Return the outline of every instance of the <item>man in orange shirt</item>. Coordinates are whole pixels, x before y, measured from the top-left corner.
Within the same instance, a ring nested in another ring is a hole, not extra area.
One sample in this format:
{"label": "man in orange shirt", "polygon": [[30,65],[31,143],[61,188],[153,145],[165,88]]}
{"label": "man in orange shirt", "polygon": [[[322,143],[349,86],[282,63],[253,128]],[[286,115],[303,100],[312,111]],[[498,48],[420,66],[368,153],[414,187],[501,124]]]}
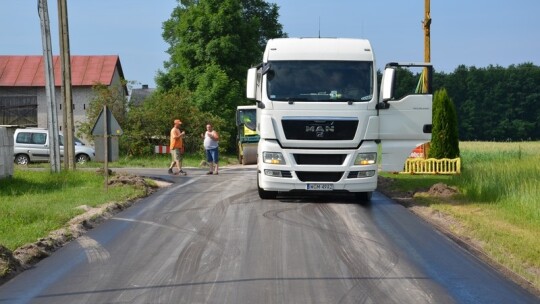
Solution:
{"label": "man in orange shirt", "polygon": [[[177,174],[187,175],[187,173],[182,170],[182,158],[184,149],[183,138],[185,135],[185,131],[180,131],[179,127],[183,123],[178,119],[174,120],[174,125],[170,132],[170,152],[172,157],[172,161],[169,167],[168,172],[170,174],[179,175]],[[173,172],[173,168],[175,165],[179,172],[175,173]]]}

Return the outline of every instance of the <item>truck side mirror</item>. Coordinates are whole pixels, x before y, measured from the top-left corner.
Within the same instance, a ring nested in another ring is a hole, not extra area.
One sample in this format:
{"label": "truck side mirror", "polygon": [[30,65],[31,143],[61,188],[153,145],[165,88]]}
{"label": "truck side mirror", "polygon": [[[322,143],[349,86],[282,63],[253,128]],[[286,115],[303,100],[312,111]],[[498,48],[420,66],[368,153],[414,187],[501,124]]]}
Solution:
{"label": "truck side mirror", "polygon": [[382,102],[386,103],[388,101],[393,99],[394,97],[395,84],[396,70],[395,68],[386,68],[383,75],[381,87],[381,92]]}
{"label": "truck side mirror", "polygon": [[246,93],[246,97],[249,99],[254,99],[256,98],[257,78],[257,68],[250,68],[248,71],[247,76]]}

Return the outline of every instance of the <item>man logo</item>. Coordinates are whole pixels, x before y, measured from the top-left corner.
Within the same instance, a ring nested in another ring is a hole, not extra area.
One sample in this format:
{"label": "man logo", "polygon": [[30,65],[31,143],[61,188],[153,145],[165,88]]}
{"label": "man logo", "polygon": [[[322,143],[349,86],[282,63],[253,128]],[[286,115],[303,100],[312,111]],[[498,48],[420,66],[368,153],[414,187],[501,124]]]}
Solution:
{"label": "man logo", "polygon": [[335,131],[334,127],[333,123],[329,125],[320,125],[312,126],[314,125],[308,126],[306,126],[305,132],[308,133],[315,133],[316,137],[321,138],[323,138],[325,133],[329,132],[330,133],[336,132]]}
{"label": "man logo", "polygon": [[319,138],[323,138],[324,136],[324,128],[322,126],[318,126],[316,129],[316,136]]}

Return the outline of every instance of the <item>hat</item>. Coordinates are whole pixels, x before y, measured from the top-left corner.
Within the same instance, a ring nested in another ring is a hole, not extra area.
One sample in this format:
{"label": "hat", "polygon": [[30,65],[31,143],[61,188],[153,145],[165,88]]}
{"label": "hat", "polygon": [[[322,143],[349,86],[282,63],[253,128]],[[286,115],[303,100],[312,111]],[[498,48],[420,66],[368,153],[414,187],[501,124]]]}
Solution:
{"label": "hat", "polygon": [[175,119],[177,120],[174,120],[174,124],[182,124],[182,123],[179,119]]}

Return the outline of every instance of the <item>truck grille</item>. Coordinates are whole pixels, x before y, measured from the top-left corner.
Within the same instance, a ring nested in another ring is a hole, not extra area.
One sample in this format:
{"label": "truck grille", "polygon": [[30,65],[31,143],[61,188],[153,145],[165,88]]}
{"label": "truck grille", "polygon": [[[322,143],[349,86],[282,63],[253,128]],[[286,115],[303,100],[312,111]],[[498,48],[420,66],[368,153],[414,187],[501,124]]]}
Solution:
{"label": "truck grille", "polygon": [[345,154],[329,154],[331,155],[325,154],[294,154],[294,157],[297,164],[302,165],[342,165],[347,155]]}
{"label": "truck grille", "polygon": [[286,138],[290,140],[353,140],[358,126],[358,120],[334,120],[330,119],[326,120],[306,120],[288,119],[284,118],[282,121],[282,125],[284,132]]}
{"label": "truck grille", "polygon": [[299,180],[303,182],[336,182],[340,180],[343,175],[343,172],[320,172],[300,171],[296,171],[296,174]]}

